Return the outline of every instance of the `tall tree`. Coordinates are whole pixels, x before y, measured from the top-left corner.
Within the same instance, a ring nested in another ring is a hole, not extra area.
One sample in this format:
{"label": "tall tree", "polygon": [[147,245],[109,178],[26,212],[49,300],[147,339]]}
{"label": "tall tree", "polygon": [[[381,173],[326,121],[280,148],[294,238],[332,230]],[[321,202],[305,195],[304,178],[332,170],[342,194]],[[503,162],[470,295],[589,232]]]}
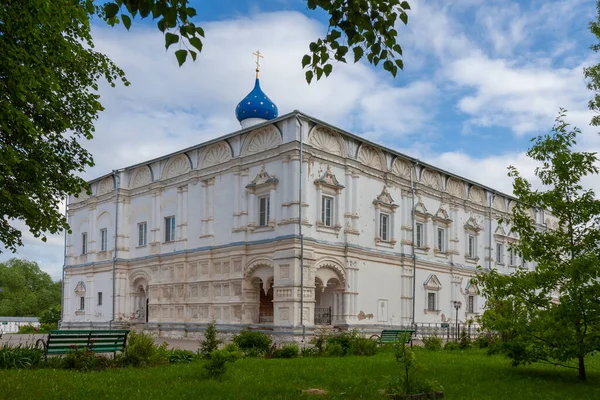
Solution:
{"label": "tall tree", "polygon": [[[103,110],[97,90],[100,81],[105,80],[114,86],[118,81],[128,84],[123,72],[104,55],[95,51],[90,30],[90,19],[98,15],[111,25],[121,23],[129,30],[132,18],[153,18],[164,35],[166,49],[179,42],[175,55],[181,67],[189,53],[194,61],[203,46],[204,31],[191,20],[197,13],[187,0],[115,0],[96,6],[92,0],[4,0],[0,6],[0,146],[0,243],[13,252],[22,244],[22,232],[14,226],[14,221],[23,221],[34,236],[46,240],[46,234],[68,229],[67,221],[58,210],[58,203],[68,195],[78,194],[87,184],[77,175],[93,164],[92,155],[79,143],[83,139],[91,139],[98,113]],[[330,16],[327,34],[309,45],[310,52],[301,61],[308,81],[330,75],[333,68],[331,61],[347,62],[347,52],[355,63],[363,58],[376,67],[379,63],[395,76],[402,63],[395,25],[399,19],[406,25],[409,6],[406,1],[390,0],[306,0],[309,10],[321,9]]]}
{"label": "tall tree", "polygon": [[0,264],[0,315],[5,316],[39,316],[41,312],[52,307],[60,306],[62,289],[62,282],[53,282],[50,276],[46,273],[41,271],[37,263],[24,260],[12,259],[8,261]]}
{"label": "tall tree", "polygon": [[[562,110],[550,134],[537,137],[527,155],[540,164],[535,171],[545,190],[535,189],[513,166],[509,167],[509,175],[514,179],[513,192],[518,199],[511,220],[504,221],[520,239],[512,248],[526,260],[535,262],[536,268],[532,270],[519,269],[513,275],[502,275],[495,270],[477,275],[477,280],[487,301],[487,308],[482,319],[483,327],[499,332],[504,339],[500,348],[516,365],[537,362],[545,362],[577,369],[581,379],[586,379],[585,357],[600,349],[600,207],[600,203],[592,189],[584,188],[581,181],[585,176],[598,174],[596,153],[573,151],[579,129],[569,129]],[[531,209],[548,210],[558,225],[552,228],[541,227],[532,218]]]}
{"label": "tall tree", "polygon": [[[594,111],[596,113],[592,118],[591,125],[596,126],[600,126],[600,63],[589,67],[584,68],[584,76],[587,81],[587,89],[594,91],[594,97],[590,100],[588,105],[590,110]],[[591,32],[599,41],[598,43],[592,45],[591,48],[594,52],[600,52],[600,0],[597,0],[597,15],[596,20],[590,22],[589,27]]]}

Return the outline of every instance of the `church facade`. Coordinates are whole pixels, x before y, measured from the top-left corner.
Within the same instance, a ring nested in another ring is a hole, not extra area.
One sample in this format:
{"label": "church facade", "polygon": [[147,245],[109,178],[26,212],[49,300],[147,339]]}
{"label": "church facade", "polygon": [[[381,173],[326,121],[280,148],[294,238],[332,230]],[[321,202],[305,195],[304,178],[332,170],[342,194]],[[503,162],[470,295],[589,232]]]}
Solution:
{"label": "church facade", "polygon": [[[90,182],[91,193],[69,198],[67,213],[72,232],[66,238],[62,327],[101,327],[139,323],[149,330],[169,331],[176,336],[199,330],[211,321],[234,330],[250,326],[291,333],[324,325],[372,330],[387,326],[409,326],[414,323],[466,322],[482,312],[484,301],[471,281],[478,265],[509,273],[519,266],[530,267],[509,249],[514,238],[507,227],[496,221],[511,211],[514,199],[489,188],[368,141],[297,111],[278,117],[276,107],[261,90],[258,78],[254,89],[235,109],[243,129],[231,134],[160,158],[112,172]],[[550,223],[542,211],[531,213],[539,224]]]}

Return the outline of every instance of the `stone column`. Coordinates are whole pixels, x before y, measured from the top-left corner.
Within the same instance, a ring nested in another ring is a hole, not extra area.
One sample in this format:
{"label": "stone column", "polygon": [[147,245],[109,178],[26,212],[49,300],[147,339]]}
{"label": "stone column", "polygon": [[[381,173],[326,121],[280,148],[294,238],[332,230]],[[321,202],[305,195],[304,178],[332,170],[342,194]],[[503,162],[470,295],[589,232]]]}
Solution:
{"label": "stone column", "polygon": [[353,216],[352,225],[352,229],[357,230],[358,228],[359,203],[358,191],[359,185],[359,176],[357,172],[353,172],[352,179],[353,183],[352,184],[352,212]]}

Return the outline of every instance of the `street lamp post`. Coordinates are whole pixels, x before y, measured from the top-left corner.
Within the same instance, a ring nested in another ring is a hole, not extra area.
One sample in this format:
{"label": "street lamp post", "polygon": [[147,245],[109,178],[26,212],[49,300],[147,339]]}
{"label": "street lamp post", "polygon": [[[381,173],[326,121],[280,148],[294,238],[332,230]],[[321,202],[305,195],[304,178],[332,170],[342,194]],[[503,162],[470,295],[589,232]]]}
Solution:
{"label": "street lamp post", "polygon": [[458,311],[461,307],[462,303],[461,301],[452,301],[453,305],[456,310],[456,341],[458,341],[459,337],[459,330]]}

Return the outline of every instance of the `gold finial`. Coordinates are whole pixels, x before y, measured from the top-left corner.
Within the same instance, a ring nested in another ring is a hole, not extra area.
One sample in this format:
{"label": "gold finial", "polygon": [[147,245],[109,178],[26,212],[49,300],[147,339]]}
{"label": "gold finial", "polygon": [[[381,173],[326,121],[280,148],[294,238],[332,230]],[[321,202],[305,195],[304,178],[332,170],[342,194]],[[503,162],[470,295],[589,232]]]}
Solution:
{"label": "gold finial", "polygon": [[259,76],[260,60],[260,58],[264,58],[261,54],[259,50],[252,54],[256,56],[256,78],[260,77]]}

